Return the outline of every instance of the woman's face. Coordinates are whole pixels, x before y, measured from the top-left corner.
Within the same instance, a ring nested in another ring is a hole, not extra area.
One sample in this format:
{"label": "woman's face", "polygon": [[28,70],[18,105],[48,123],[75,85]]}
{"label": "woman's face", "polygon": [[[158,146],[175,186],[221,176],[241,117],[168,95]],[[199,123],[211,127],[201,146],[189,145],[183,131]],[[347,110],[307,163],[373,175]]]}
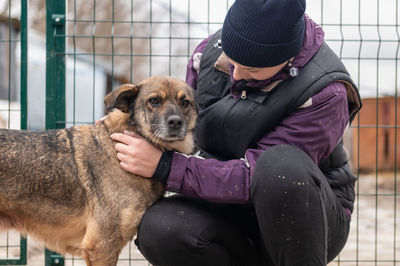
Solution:
{"label": "woman's face", "polygon": [[282,69],[288,62],[289,61],[286,61],[279,65],[278,66],[268,67],[259,68],[255,67],[250,67],[244,66],[230,59],[228,59],[229,63],[233,65],[234,67],[233,74],[233,78],[236,80],[264,80],[272,77]]}

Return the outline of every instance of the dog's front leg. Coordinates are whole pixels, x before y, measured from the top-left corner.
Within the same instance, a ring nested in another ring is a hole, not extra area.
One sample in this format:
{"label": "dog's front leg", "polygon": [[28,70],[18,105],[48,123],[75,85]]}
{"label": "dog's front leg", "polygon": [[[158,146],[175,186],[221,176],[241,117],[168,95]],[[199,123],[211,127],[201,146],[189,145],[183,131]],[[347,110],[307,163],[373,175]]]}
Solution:
{"label": "dog's front leg", "polygon": [[114,266],[117,264],[119,253],[121,252],[122,248],[121,244],[111,239],[105,239],[100,236],[109,236],[113,234],[112,232],[106,232],[99,227],[97,222],[94,219],[88,223],[85,235],[81,245],[82,256],[88,266]]}
{"label": "dog's front leg", "polygon": [[86,232],[81,244],[82,256],[86,262],[87,266],[93,266],[92,262],[94,261],[95,247],[98,240],[98,233],[99,233],[97,221],[93,220],[88,223],[86,230]]}
{"label": "dog's front leg", "polygon": [[96,249],[96,250],[89,251],[91,250],[82,250],[83,257],[85,261],[88,266],[113,266],[117,265],[118,258],[120,250],[119,251],[113,250],[112,249],[112,253],[107,253],[111,250],[107,249],[107,250]]}

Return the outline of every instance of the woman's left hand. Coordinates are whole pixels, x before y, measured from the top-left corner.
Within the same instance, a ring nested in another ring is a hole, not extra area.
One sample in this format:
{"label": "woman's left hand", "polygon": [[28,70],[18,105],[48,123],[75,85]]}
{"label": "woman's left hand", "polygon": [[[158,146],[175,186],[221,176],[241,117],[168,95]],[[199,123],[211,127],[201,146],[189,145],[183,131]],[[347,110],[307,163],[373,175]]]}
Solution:
{"label": "woman's left hand", "polygon": [[133,132],[125,131],[124,130],[124,134],[120,133],[115,133],[111,135],[112,139],[119,142],[114,146],[117,152],[117,156],[120,161],[120,164],[123,169],[127,171],[144,177],[151,178],[154,174],[162,154],[162,151],[156,148],[148,142],[142,137]]}

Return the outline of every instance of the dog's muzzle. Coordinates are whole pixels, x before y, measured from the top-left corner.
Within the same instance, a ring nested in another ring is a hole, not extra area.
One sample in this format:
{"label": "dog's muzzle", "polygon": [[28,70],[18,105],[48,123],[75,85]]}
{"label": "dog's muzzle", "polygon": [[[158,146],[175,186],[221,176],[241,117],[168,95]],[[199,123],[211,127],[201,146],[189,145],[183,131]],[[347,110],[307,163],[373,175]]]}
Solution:
{"label": "dog's muzzle", "polygon": [[167,131],[164,138],[167,140],[172,139],[182,139],[184,138],[186,134],[187,126],[184,120],[181,116],[174,114],[169,116],[166,119],[166,127]]}
{"label": "dog's muzzle", "polygon": [[167,118],[167,123],[169,130],[176,131],[180,130],[181,129],[183,124],[183,120],[180,116],[176,115],[172,115]]}
{"label": "dog's muzzle", "polygon": [[160,122],[153,122],[152,125],[152,129],[153,133],[156,137],[164,140],[165,141],[172,141],[181,140],[185,138],[187,131],[187,125],[184,119],[180,116],[176,114],[172,114],[162,119],[158,121]]}

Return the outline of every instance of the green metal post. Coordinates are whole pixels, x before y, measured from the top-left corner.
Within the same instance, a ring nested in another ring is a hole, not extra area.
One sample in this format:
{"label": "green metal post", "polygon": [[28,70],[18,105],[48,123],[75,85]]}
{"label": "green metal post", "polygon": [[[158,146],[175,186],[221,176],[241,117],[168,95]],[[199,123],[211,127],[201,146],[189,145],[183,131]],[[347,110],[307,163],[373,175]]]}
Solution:
{"label": "green metal post", "polygon": [[46,3],[46,70],[46,129],[50,129],[65,128],[65,49],[66,45],[65,36],[65,9],[66,3],[62,0],[48,0]]}
{"label": "green metal post", "polygon": [[21,129],[26,130],[27,128],[27,92],[28,70],[28,10],[27,12],[28,6],[28,0],[21,0],[21,33],[20,31],[21,39],[21,74],[20,76],[21,80],[20,82],[21,86],[20,90],[21,95],[21,99],[20,103],[21,107]]}
{"label": "green metal post", "polygon": [[60,255],[51,251],[50,251],[46,249],[45,252],[45,266],[64,266],[64,258]]}
{"label": "green metal post", "polygon": [[[21,99],[20,103],[21,109],[21,129],[26,130],[27,128],[27,110],[28,106],[27,99],[28,61],[28,0],[21,0],[21,30],[20,34],[21,42],[21,54],[20,79],[21,89],[20,87]],[[20,242],[20,256],[19,260],[16,264],[23,265],[27,264],[27,240],[25,237],[21,237]]]}
{"label": "green metal post", "polygon": [[27,263],[27,239],[25,237],[21,237],[20,242],[20,258],[18,262],[15,264],[20,265],[26,265]]}
{"label": "green metal post", "polygon": [[[65,16],[66,4],[65,0],[47,0],[46,3],[46,129],[56,129],[65,127],[65,64],[65,50],[66,46],[65,35]],[[45,254],[45,266],[64,266],[64,258],[60,255],[46,249]]]}

